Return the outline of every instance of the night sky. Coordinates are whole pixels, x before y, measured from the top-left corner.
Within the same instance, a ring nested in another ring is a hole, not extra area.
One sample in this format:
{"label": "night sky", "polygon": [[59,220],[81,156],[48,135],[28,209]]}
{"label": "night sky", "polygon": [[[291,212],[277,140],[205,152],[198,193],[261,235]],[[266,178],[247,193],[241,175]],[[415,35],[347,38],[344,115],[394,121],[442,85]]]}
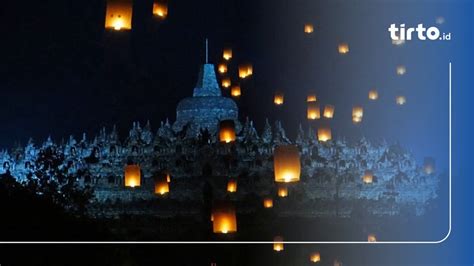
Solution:
{"label": "night sky", "polygon": [[[104,32],[105,1],[8,1],[0,12],[3,22],[0,62],[0,147],[11,148],[17,143],[25,144],[31,136],[38,145],[50,134],[56,142],[72,134],[78,138],[85,131],[91,139],[104,125],[109,129],[116,124],[124,140],[133,121],[150,122],[156,131],[160,122],[168,117],[174,122],[176,106],[179,100],[192,94],[200,65],[204,63],[204,39],[208,37],[210,45],[210,63],[220,63],[223,47],[232,47],[234,54],[230,68],[233,82],[237,82],[237,64],[251,62],[254,67],[254,77],[241,83],[243,95],[238,102],[242,122],[248,116],[255,121],[257,129],[261,132],[266,118],[282,120],[288,135],[294,139],[299,122],[307,128],[305,99],[308,91],[315,91],[321,104],[332,104],[336,106],[335,120],[330,121],[334,135],[351,139],[364,135],[372,139],[398,141],[414,152],[420,162],[424,156],[436,156],[439,165],[447,166],[448,80],[448,61],[457,62],[450,52],[464,46],[466,36],[456,35],[456,25],[464,12],[456,5],[448,7],[461,15],[453,17],[445,2],[356,1],[244,0],[169,1],[169,17],[162,23],[151,16],[151,0],[135,1],[132,33]],[[435,18],[443,15],[446,22],[438,27],[443,31],[453,33],[454,40],[447,42],[411,41],[400,47],[392,46],[387,29],[391,23],[435,25]],[[364,121],[359,127],[351,123],[352,105],[364,105]],[[278,108],[273,105],[273,95],[276,90],[285,91],[285,104]],[[337,54],[337,44],[346,41],[350,46],[350,54],[344,55]],[[378,88],[380,99],[376,102],[368,102],[367,93],[372,88]],[[407,106],[397,106],[394,99],[397,94],[407,95]],[[308,22],[316,25],[313,35],[304,34],[303,25]],[[405,65],[408,73],[401,77],[395,74],[396,65]]]}

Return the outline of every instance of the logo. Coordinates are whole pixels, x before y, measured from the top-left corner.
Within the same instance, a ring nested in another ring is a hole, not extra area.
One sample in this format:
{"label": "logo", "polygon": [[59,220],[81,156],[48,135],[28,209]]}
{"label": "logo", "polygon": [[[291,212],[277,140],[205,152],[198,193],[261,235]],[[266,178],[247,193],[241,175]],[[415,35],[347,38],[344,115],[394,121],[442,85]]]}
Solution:
{"label": "logo", "polygon": [[391,24],[388,30],[390,33],[391,40],[396,42],[399,41],[411,40],[415,37],[422,41],[429,40],[434,41],[439,40],[443,40],[447,41],[451,40],[451,32],[446,33],[442,33],[438,28],[434,26],[427,28],[422,24],[418,24],[416,28],[412,27],[406,28],[404,23],[397,27],[396,24]]}

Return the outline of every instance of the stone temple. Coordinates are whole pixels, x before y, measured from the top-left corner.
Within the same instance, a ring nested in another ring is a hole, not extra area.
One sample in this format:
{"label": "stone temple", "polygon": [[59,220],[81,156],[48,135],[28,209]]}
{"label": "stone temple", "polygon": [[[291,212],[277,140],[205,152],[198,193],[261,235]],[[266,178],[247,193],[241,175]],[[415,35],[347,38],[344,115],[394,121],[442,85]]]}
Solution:
{"label": "stone temple", "polygon": [[186,98],[180,101],[177,107],[176,122],[172,125],[175,132],[183,131],[183,127],[189,127],[191,130],[191,134],[197,134],[199,129],[206,129],[211,133],[216,133],[219,121],[226,120],[234,120],[237,125],[238,113],[238,109],[236,103],[230,98],[222,96],[221,89],[218,84],[213,64],[206,63],[201,68],[196,86],[193,93],[193,97]]}

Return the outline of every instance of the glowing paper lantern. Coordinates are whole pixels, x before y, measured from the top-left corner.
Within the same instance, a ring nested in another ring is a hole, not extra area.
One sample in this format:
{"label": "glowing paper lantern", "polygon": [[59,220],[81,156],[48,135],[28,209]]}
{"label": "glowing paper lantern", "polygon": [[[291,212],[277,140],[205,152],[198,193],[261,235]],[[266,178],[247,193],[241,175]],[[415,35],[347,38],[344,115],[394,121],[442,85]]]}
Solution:
{"label": "glowing paper lantern", "polygon": [[369,234],[368,237],[368,242],[376,242],[377,240],[375,234]]}
{"label": "glowing paper lantern", "polygon": [[285,183],[296,182],[300,180],[301,166],[300,158],[300,154],[298,148],[294,145],[282,145],[276,147],[274,151],[274,173],[276,182]]}
{"label": "glowing paper lantern", "polygon": [[275,238],[274,236],[273,250],[277,252],[280,252],[284,250],[284,246],[283,239],[281,236],[276,236]]}
{"label": "glowing paper lantern", "polygon": [[125,187],[139,187],[141,184],[141,174],[140,167],[137,165],[128,165],[125,167],[124,174],[124,181]]}
{"label": "glowing paper lantern", "polygon": [[308,23],[309,24],[305,24],[304,28],[304,32],[308,34],[309,34],[313,33],[314,29],[314,26],[313,25]]}
{"label": "glowing paper lantern", "polygon": [[374,89],[375,90],[370,90],[368,96],[369,99],[374,101],[378,99],[379,95],[378,96],[378,91]]}
{"label": "glowing paper lantern", "polygon": [[229,202],[219,202],[214,204],[212,212],[213,232],[222,234],[233,233],[237,232],[237,223],[235,207]]}
{"label": "glowing paper lantern", "polygon": [[318,141],[323,142],[324,142],[328,141],[332,139],[332,133],[331,128],[327,127],[322,127],[318,128]]}
{"label": "glowing paper lantern", "polygon": [[316,94],[309,94],[307,97],[307,102],[315,102],[317,101],[317,97]]}
{"label": "glowing paper lantern", "polygon": [[223,74],[227,73],[228,69],[226,64],[222,63],[218,65],[218,72],[222,74]]}
{"label": "glowing paper lantern", "polygon": [[271,198],[264,198],[263,203],[264,208],[272,208],[273,206],[273,199]]}
{"label": "glowing paper lantern", "polygon": [[161,19],[166,19],[166,18],[168,14],[168,6],[166,2],[155,0],[153,6],[153,15]]}
{"label": "glowing paper lantern", "polygon": [[244,79],[247,77],[252,75],[253,73],[253,66],[250,64],[244,64],[239,66],[239,78]]}
{"label": "glowing paper lantern", "polygon": [[274,104],[277,105],[282,105],[284,102],[284,94],[281,92],[277,92],[276,94],[275,92],[274,99]]}
{"label": "glowing paper lantern", "polygon": [[160,195],[164,195],[168,193],[169,193],[170,189],[169,188],[169,184],[166,179],[159,179],[155,180],[154,188],[155,194]]}
{"label": "glowing paper lantern", "polygon": [[233,55],[232,50],[231,48],[228,48],[224,49],[223,53],[223,57],[225,60],[229,60],[231,59]]}
{"label": "glowing paper lantern", "polygon": [[314,263],[320,262],[321,258],[321,257],[319,252],[315,252],[311,254],[310,257],[310,261]]}
{"label": "glowing paper lantern", "polygon": [[123,30],[132,30],[132,10],[133,8],[132,4],[132,0],[108,0],[107,3],[105,26],[106,29],[110,29],[118,31]]}
{"label": "glowing paper lantern", "polygon": [[349,45],[346,43],[342,43],[338,45],[338,52],[341,54],[347,54],[349,51]]}
{"label": "glowing paper lantern", "polygon": [[354,106],[352,110],[352,119],[353,123],[357,124],[361,122],[363,117],[363,108],[360,106]]}
{"label": "glowing paper lantern", "polygon": [[233,86],[231,90],[231,96],[237,98],[241,96],[241,90],[240,86]]}
{"label": "glowing paper lantern", "polygon": [[166,180],[169,184],[171,181],[171,175],[168,173],[166,173]]}
{"label": "glowing paper lantern", "polygon": [[374,176],[373,175],[372,171],[366,170],[363,175],[362,179],[365,184],[369,184],[373,183]]}
{"label": "glowing paper lantern", "polygon": [[283,198],[288,196],[289,192],[288,194],[288,188],[285,186],[279,186],[278,189],[277,193],[279,197]]}
{"label": "glowing paper lantern", "polygon": [[406,67],[404,66],[397,66],[396,71],[397,75],[404,75],[406,72]]}
{"label": "glowing paper lantern", "polygon": [[424,164],[423,169],[425,173],[425,174],[430,175],[434,173],[435,171],[435,159],[431,157],[426,157],[424,160]]}
{"label": "glowing paper lantern", "polygon": [[224,120],[219,123],[219,138],[220,142],[231,143],[229,142],[234,142],[236,139],[235,126],[235,122],[232,120]]}
{"label": "glowing paper lantern", "polygon": [[404,96],[400,96],[402,95],[396,97],[396,104],[398,105],[402,105],[406,104],[406,97]]}
{"label": "glowing paper lantern", "polygon": [[222,87],[227,88],[229,88],[231,85],[231,79],[226,77],[227,78],[222,78],[221,82],[222,86]]}
{"label": "glowing paper lantern", "polygon": [[308,102],[307,113],[307,119],[311,120],[320,119],[321,115],[320,112],[320,105],[315,102]]}
{"label": "glowing paper lantern", "polygon": [[334,115],[335,109],[336,108],[332,105],[326,105],[324,109],[323,115],[325,118],[332,119]]}
{"label": "glowing paper lantern", "polygon": [[235,193],[237,190],[237,181],[234,179],[229,179],[227,185],[227,191],[231,193]]}

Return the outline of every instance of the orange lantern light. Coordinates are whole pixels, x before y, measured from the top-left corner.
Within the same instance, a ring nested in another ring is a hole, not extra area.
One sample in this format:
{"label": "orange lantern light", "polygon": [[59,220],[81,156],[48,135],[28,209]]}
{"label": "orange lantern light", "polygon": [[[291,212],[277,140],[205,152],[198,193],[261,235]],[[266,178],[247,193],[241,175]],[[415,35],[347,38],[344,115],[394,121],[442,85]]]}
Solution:
{"label": "orange lantern light", "polygon": [[247,77],[252,75],[253,73],[253,66],[250,64],[244,64],[239,66],[239,78],[244,79]]}
{"label": "orange lantern light", "polygon": [[274,236],[273,250],[277,252],[280,252],[284,250],[284,246],[283,239],[281,236],[276,236],[275,238]]}
{"label": "orange lantern light", "polygon": [[340,43],[338,46],[338,52],[341,54],[347,54],[349,51],[349,45],[346,43]]}
{"label": "orange lantern light", "polygon": [[132,30],[132,11],[133,9],[132,0],[108,0],[107,3],[105,24],[105,28],[118,31],[125,30]]}
{"label": "orange lantern light", "polygon": [[321,258],[321,257],[319,252],[315,252],[311,254],[310,257],[310,261],[314,263],[320,262]]}
{"label": "orange lantern light", "polygon": [[237,180],[233,179],[229,179],[227,185],[227,191],[231,193],[233,193],[237,192]]}
{"label": "orange lantern light", "polygon": [[171,177],[170,173],[166,173],[166,180],[169,184],[171,181]]}
{"label": "orange lantern light", "polygon": [[322,142],[326,142],[332,139],[332,133],[331,128],[327,127],[321,127],[319,128],[318,129],[318,141]]}
{"label": "orange lantern light", "polygon": [[228,61],[229,60],[233,57],[233,53],[231,48],[226,48],[225,50],[224,48],[223,54],[223,58]]}
{"label": "orange lantern light", "polygon": [[304,28],[304,32],[308,34],[310,34],[314,32],[314,28],[313,24],[307,23],[309,24],[305,24]]}
{"label": "orange lantern light", "polygon": [[227,88],[229,88],[231,85],[231,79],[227,77],[223,78],[222,77],[221,83],[222,87]]}
{"label": "orange lantern light", "polygon": [[361,122],[362,122],[363,114],[363,108],[360,106],[354,106],[352,110],[352,119],[353,123],[357,124]]}
{"label": "orange lantern light", "polygon": [[137,165],[128,165],[125,167],[124,174],[124,181],[125,187],[131,187],[131,188],[135,187],[139,187],[141,184],[141,171],[139,166]]}
{"label": "orange lantern light", "polygon": [[284,102],[284,94],[281,92],[276,92],[274,96],[274,104],[277,105],[282,105]]}
{"label": "orange lantern light", "polygon": [[231,90],[231,96],[237,98],[241,96],[241,87],[237,85],[235,86],[233,86]]}
{"label": "orange lantern light", "polygon": [[369,170],[366,170],[363,175],[362,179],[365,184],[369,184],[373,183],[374,175],[373,177],[373,172]]}
{"label": "orange lantern light", "polygon": [[222,74],[223,74],[227,73],[228,69],[226,64],[222,63],[218,65],[218,72]]}
{"label": "orange lantern light", "polygon": [[375,234],[369,234],[368,237],[368,242],[376,242],[377,241],[376,236]]}
{"label": "orange lantern light", "polygon": [[324,110],[323,115],[325,118],[332,119],[334,117],[335,107],[332,105],[325,105],[325,106]]}
{"label": "orange lantern light", "polygon": [[169,188],[169,184],[166,179],[157,179],[156,181],[155,179],[155,184],[154,188],[155,194],[159,195],[163,195],[162,196],[168,193],[169,193],[170,189]]}
{"label": "orange lantern light", "polygon": [[315,102],[317,101],[317,97],[316,94],[309,94],[307,97],[307,102]]}
{"label": "orange lantern light", "polygon": [[233,120],[224,120],[219,122],[219,138],[220,142],[229,143],[233,142],[236,140],[235,123]]}
{"label": "orange lantern light", "polygon": [[370,90],[368,96],[369,99],[374,101],[378,99],[379,95],[378,96],[378,91],[374,89],[372,90]]}
{"label": "orange lantern light", "polygon": [[229,202],[219,202],[214,204],[211,217],[213,224],[213,232],[222,234],[233,233],[237,232],[237,223],[235,207]]}
{"label": "orange lantern light", "polygon": [[274,173],[276,182],[285,183],[296,182],[300,180],[301,168],[300,154],[297,146],[293,145],[282,145],[276,147],[274,151]]}
{"label": "orange lantern light", "polygon": [[155,0],[153,6],[153,15],[161,19],[166,19],[166,18],[168,14],[168,3],[156,0]]}
{"label": "orange lantern light", "polygon": [[264,198],[263,203],[264,208],[272,208],[273,206],[273,199],[271,198]]}
{"label": "orange lantern light", "polygon": [[307,119],[312,120],[320,119],[321,115],[320,110],[320,105],[315,102],[308,102],[307,111]]}
{"label": "orange lantern light", "polygon": [[279,197],[284,198],[288,196],[289,192],[288,193],[288,188],[285,186],[279,186],[278,189],[277,193]]}

